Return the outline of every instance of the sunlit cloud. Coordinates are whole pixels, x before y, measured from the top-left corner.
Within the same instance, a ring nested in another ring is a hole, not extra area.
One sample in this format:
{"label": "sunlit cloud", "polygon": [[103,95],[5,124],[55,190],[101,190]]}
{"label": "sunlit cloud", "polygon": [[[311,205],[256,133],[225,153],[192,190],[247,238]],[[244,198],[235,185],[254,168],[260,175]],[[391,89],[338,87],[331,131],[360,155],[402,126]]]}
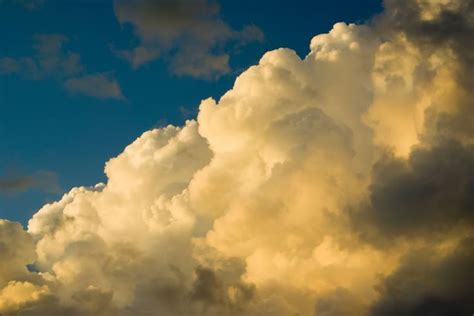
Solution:
{"label": "sunlit cloud", "polygon": [[[209,97],[201,102],[197,116],[180,127],[170,125],[147,131],[104,166],[108,182],[73,189],[56,202],[44,205],[29,221],[27,230],[12,222],[0,221],[0,278],[0,313],[7,315],[220,315],[272,316],[305,315],[325,316],[358,315],[465,315],[474,311],[473,278],[474,248],[474,117],[473,96],[474,46],[465,39],[474,33],[474,2],[456,0],[403,2],[386,0],[384,12],[365,25],[338,23],[327,33],[316,35],[311,41],[309,54],[302,59],[291,49],[278,49],[265,53],[258,63],[237,76],[233,87],[218,100]],[[135,14],[116,8],[120,20],[136,23],[143,37],[155,26],[153,18],[135,20]],[[219,11],[211,6],[212,18]]]}

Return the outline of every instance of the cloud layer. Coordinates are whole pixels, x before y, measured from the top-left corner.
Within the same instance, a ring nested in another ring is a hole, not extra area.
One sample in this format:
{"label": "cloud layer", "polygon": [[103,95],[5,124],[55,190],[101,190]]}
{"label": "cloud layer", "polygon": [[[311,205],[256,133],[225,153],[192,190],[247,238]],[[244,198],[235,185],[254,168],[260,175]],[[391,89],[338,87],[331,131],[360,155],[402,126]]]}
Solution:
{"label": "cloud layer", "polygon": [[[366,25],[337,23],[330,32],[313,37],[309,53],[303,60],[288,48],[267,52],[257,64],[238,76],[233,87],[217,101],[210,98],[201,102],[198,116],[181,127],[168,126],[146,132],[106,165],[107,183],[73,189],[59,201],[44,206],[30,219],[27,232],[14,222],[0,221],[0,313],[4,315],[256,315],[326,315],[462,315],[474,311],[473,278],[474,238],[474,171],[472,90],[473,50],[465,38],[474,32],[473,1],[414,1],[409,5],[387,0],[385,12]],[[142,19],[144,36],[149,25]]]}

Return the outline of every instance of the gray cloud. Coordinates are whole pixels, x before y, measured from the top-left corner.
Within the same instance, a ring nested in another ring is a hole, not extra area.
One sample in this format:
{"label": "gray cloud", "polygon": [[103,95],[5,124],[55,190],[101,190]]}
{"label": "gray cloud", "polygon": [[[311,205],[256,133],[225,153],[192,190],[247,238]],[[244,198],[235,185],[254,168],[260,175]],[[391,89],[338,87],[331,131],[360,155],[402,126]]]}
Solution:
{"label": "gray cloud", "polygon": [[113,99],[119,99],[119,100],[124,98],[122,92],[118,83],[114,78],[106,74],[99,73],[97,74],[92,74],[81,77],[68,79],[64,83],[65,88],[69,91],[73,93],[80,93],[85,95],[102,99],[112,98]]}
{"label": "gray cloud", "polygon": [[316,303],[315,308],[314,316],[346,316],[359,315],[363,314],[364,306],[363,300],[346,289],[344,288],[338,288],[324,296],[318,298]]}
{"label": "gray cloud", "polygon": [[[383,78],[386,82],[398,81],[405,90],[410,84],[415,91],[422,91],[431,85],[438,87],[428,92],[431,105],[419,111],[424,117],[416,133],[420,143],[410,149],[407,157],[397,156],[390,147],[383,148],[389,153],[382,156],[374,166],[368,194],[368,202],[360,206],[351,206],[360,209],[353,217],[355,225],[368,238],[377,243],[400,237],[420,238],[425,235],[440,235],[459,227],[473,227],[474,191],[474,101],[472,73],[474,69],[474,1],[449,1],[445,3],[421,0],[406,2],[386,0],[384,13],[375,19],[373,25],[380,33],[387,47],[402,38],[405,44],[416,48],[417,60],[410,76],[402,77],[393,72],[393,64],[385,63],[379,71],[387,71],[390,75]],[[384,116],[396,115],[397,108],[410,104],[410,100],[400,99],[388,106]],[[442,71],[432,63],[435,58],[441,58],[449,71],[449,79],[444,79]],[[455,86],[454,92],[446,97],[436,92],[451,84]],[[398,89],[395,85],[388,91],[392,98],[396,98]],[[397,58],[398,67],[402,67],[404,58]],[[398,121],[395,125],[404,126],[403,122]],[[393,137],[388,132],[385,137]],[[418,115],[412,111],[412,117]],[[405,136],[402,132],[400,138]]]}
{"label": "gray cloud", "polygon": [[80,93],[89,96],[103,99],[107,98],[124,99],[119,85],[116,79],[111,75],[107,73],[88,73],[80,60],[80,55],[65,48],[69,40],[65,35],[55,34],[42,34],[33,36],[35,54],[31,57],[4,57],[0,58],[0,74],[8,75],[11,74],[22,76],[30,80],[42,80],[51,78],[63,83],[64,87],[68,90],[75,93]]}
{"label": "gray cloud", "polygon": [[166,0],[152,1],[148,0],[142,1],[128,1],[116,0],[115,5],[116,16],[120,23],[129,23],[133,25],[136,33],[141,41],[141,46],[135,48],[130,51],[120,51],[119,56],[128,59],[135,68],[160,56],[164,53],[170,59],[172,71],[180,75],[188,75],[201,78],[212,78],[230,72],[229,55],[223,52],[223,47],[232,42],[241,45],[254,41],[259,41],[263,39],[263,33],[256,26],[246,26],[240,32],[233,29],[219,16],[220,8],[218,2],[205,0],[191,1],[174,1]]}
{"label": "gray cloud", "polygon": [[60,189],[57,175],[54,173],[46,171],[39,171],[30,175],[12,175],[8,176],[0,177],[0,193],[2,192],[7,193],[22,192],[26,191],[30,189],[36,189],[44,191],[53,193],[57,193]]}
{"label": "gray cloud", "polygon": [[44,79],[50,77],[54,77],[59,79],[80,74],[84,69],[80,62],[80,55],[67,50],[63,46],[69,41],[65,36],[57,34],[44,34],[40,35],[35,35],[33,39],[34,43],[33,47],[36,54],[32,57],[24,57],[16,58],[6,57],[0,58],[0,73],[5,74],[15,74],[23,76],[29,79],[36,80]]}
{"label": "gray cloud", "polygon": [[129,50],[117,50],[112,47],[113,52],[118,56],[128,61],[132,66],[135,69],[139,68],[140,66],[156,59],[160,57],[161,53],[160,49],[155,47],[149,47],[139,46]]}
{"label": "gray cloud", "polygon": [[29,10],[33,10],[38,8],[42,6],[44,2],[44,0],[0,0],[0,4],[5,3],[14,3],[22,6],[26,9]]}
{"label": "gray cloud", "polygon": [[418,148],[412,151],[408,160],[396,158],[389,154],[380,159],[374,167],[372,183],[370,187],[370,205],[364,206],[367,210],[355,216],[355,225],[360,228],[370,223],[376,227],[382,237],[390,238],[402,235],[441,234],[447,230],[460,224],[474,226],[474,145],[465,146],[453,140],[430,148]]}
{"label": "gray cloud", "polygon": [[[429,115],[429,136],[434,138],[459,137],[474,139],[474,96],[473,92],[474,80],[472,74],[474,70],[474,0],[452,1],[445,4],[435,1],[415,1],[403,2],[395,0],[385,0],[386,12],[377,20],[382,34],[388,38],[402,34],[414,45],[419,48],[426,61],[433,57],[438,51],[446,50],[451,56],[450,61],[455,64],[456,82],[468,95],[465,99],[451,100],[458,106],[458,111],[449,113],[436,111],[435,109],[428,109]],[[435,75],[426,64],[421,63],[417,70],[417,77]],[[418,78],[420,83],[427,78]]]}
{"label": "gray cloud", "polygon": [[191,300],[202,303],[205,309],[215,305],[219,306],[220,305],[232,309],[241,309],[250,301],[251,301],[254,295],[255,288],[252,284],[248,284],[239,280],[238,278],[234,279],[231,278],[225,279],[220,276],[212,269],[200,266],[195,269],[195,275],[196,275],[191,292]]}
{"label": "gray cloud", "polygon": [[391,275],[386,278],[378,288],[382,296],[372,308],[370,315],[375,316],[396,316],[400,315],[407,316],[430,315],[436,316],[469,315],[474,308],[474,294],[471,287],[474,282],[474,272],[472,268],[474,264],[474,241],[471,237],[460,242],[455,249],[446,255],[441,256],[429,249],[420,249],[404,258],[400,267]]}
{"label": "gray cloud", "polygon": [[[440,87],[428,93],[431,105],[423,110],[424,122],[418,131],[419,143],[411,147],[407,158],[394,154],[390,147],[382,149],[388,152],[374,164],[367,202],[352,214],[354,229],[373,245],[394,251],[401,241],[416,245],[402,257],[401,265],[392,273],[381,277],[380,285],[376,287],[381,296],[370,309],[368,314],[373,316],[458,315],[470,314],[474,308],[471,286],[474,281],[472,266],[474,262],[474,245],[472,237],[474,226],[474,102],[472,73],[474,69],[474,1],[449,1],[445,3],[430,1],[419,1],[403,2],[387,0],[385,13],[374,22],[385,40],[390,42],[395,37],[407,39],[408,45],[416,46],[419,61],[413,71],[411,85],[416,89],[424,90],[429,84]],[[440,55],[449,72],[449,79],[445,80],[440,69],[433,67],[432,60]],[[454,87],[454,93],[444,97],[436,92],[451,83]],[[393,103],[392,113],[396,113],[396,106],[407,101],[402,99],[399,104]],[[403,78],[399,77],[404,86],[408,83]],[[394,97],[396,88],[390,91]],[[451,244],[445,245],[449,239]],[[456,235],[455,241],[450,240]]]}
{"label": "gray cloud", "polygon": [[[472,39],[474,28],[474,0],[456,1],[452,1],[446,4],[427,1],[413,1],[405,4],[395,0],[386,0],[385,3],[386,8],[385,13],[379,20],[384,32],[389,34],[393,33],[402,32],[412,41],[429,54],[443,46],[451,48],[456,57],[457,61],[465,66],[474,67],[474,44]],[[431,12],[430,16],[426,15],[427,7]],[[459,71],[465,71],[463,68]]]}

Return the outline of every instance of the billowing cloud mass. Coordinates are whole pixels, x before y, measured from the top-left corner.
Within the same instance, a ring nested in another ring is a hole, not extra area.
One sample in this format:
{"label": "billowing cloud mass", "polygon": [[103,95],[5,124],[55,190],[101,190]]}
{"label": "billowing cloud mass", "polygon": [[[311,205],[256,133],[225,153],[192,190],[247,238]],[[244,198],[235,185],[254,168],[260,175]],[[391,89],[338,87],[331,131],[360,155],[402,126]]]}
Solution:
{"label": "billowing cloud mass", "polygon": [[262,31],[254,25],[248,25],[239,31],[232,29],[220,16],[220,6],[215,0],[199,0],[195,1],[179,0],[115,0],[115,11],[118,21],[122,24],[131,24],[140,40],[140,45],[130,50],[116,50],[117,55],[130,62],[134,69],[164,55],[170,59],[172,71],[179,75],[187,75],[197,78],[214,78],[230,72],[229,54],[222,51],[222,47],[232,42],[241,46],[253,41],[260,41],[264,38]]}
{"label": "billowing cloud mass", "polygon": [[[315,36],[311,41],[310,52],[303,60],[291,49],[279,49],[266,53],[257,64],[238,76],[232,89],[219,99],[202,100],[197,118],[180,127],[169,126],[146,132],[106,165],[107,183],[73,189],[59,201],[44,206],[30,219],[27,231],[9,221],[0,221],[0,314],[5,315],[220,315],[272,316],[305,315],[325,316],[356,315],[466,315],[474,312],[473,275],[474,253],[474,113],[473,94],[474,48],[470,39],[474,33],[474,1],[456,0],[403,2],[387,0],[385,12],[366,25],[337,23],[329,33]],[[144,35],[153,22],[142,18]]]}
{"label": "billowing cloud mass", "polygon": [[91,74],[87,72],[81,62],[79,54],[67,50],[65,46],[69,39],[63,35],[59,34],[39,34],[34,36],[34,43],[33,47],[35,52],[34,56],[16,57],[0,57],[0,75],[18,75],[30,80],[40,80],[52,78],[61,82],[68,91],[94,97],[103,98],[110,98],[121,99],[123,96],[119,85],[115,78],[110,74],[104,73],[95,73]]}

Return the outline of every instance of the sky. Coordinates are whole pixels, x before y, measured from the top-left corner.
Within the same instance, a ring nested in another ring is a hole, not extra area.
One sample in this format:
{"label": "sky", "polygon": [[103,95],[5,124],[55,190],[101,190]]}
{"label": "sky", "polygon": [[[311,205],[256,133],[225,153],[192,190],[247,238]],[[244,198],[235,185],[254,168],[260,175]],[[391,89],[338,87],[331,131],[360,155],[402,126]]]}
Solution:
{"label": "sky", "polygon": [[[219,19],[236,32],[252,25],[260,34],[251,40],[233,39],[219,39],[214,51],[230,54],[228,71],[217,71],[212,74],[177,73],[171,65],[173,53],[156,57],[139,67],[121,57],[118,51],[132,50],[140,44],[140,36],[136,34],[133,25],[119,19],[113,1],[89,1],[85,0],[63,1],[26,1],[5,0],[1,2],[0,23],[3,42],[0,52],[0,102],[2,113],[0,120],[0,141],[2,153],[0,160],[0,182],[34,178],[46,173],[48,179],[35,185],[35,181],[12,190],[0,189],[0,217],[24,222],[45,203],[55,200],[75,186],[92,185],[106,180],[103,170],[104,162],[118,154],[131,142],[146,130],[171,124],[181,125],[187,119],[195,117],[200,101],[210,96],[217,98],[230,88],[236,76],[259,59],[266,51],[281,47],[293,47],[301,57],[309,52],[308,41],[316,34],[327,31],[338,21],[364,22],[381,9],[381,2],[377,0],[352,1],[344,0],[330,1],[224,1],[220,3]],[[41,58],[38,48],[40,36],[59,36],[61,45],[49,58],[59,58],[65,64],[70,56],[77,56],[76,69],[49,69],[37,70],[38,74],[27,74],[30,70],[8,71],[4,58],[30,58],[38,64]],[[78,88],[69,90],[64,83],[67,79],[99,74],[115,83],[120,91],[119,97],[112,92],[107,95],[89,95]]]}
{"label": "sky", "polygon": [[174,316],[446,316],[471,315],[474,309],[474,83],[474,0],[293,1],[129,0],[98,1],[0,0],[3,45],[0,54],[1,105],[0,138],[2,146],[0,188],[0,316],[124,316],[147,315]]}

